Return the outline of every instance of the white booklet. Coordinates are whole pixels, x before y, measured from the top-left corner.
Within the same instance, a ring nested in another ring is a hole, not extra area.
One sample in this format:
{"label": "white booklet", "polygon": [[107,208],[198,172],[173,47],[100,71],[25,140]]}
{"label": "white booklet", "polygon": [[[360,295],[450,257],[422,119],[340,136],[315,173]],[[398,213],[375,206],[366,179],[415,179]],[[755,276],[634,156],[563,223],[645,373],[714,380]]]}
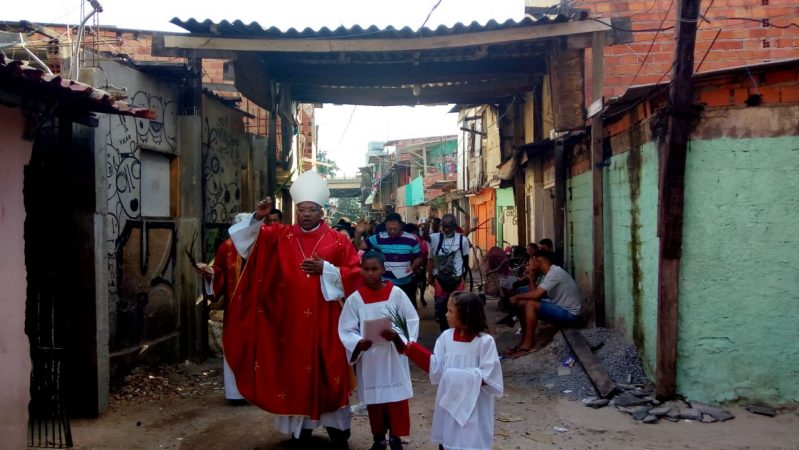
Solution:
{"label": "white booklet", "polygon": [[389,317],[383,317],[381,318],[368,320],[364,320],[362,334],[364,338],[372,341],[373,345],[376,344],[389,343],[380,334],[383,330],[392,329],[392,323]]}

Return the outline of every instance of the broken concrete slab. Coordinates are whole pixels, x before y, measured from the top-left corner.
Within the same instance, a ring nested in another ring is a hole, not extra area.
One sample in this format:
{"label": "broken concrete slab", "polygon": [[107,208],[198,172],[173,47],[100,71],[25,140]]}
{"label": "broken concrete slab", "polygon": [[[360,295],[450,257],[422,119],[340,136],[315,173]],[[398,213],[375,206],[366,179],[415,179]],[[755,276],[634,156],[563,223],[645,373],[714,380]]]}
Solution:
{"label": "broken concrete slab", "polygon": [[666,418],[673,421],[678,421],[680,418],[680,410],[673,408],[671,408],[666,414]]}
{"label": "broken concrete slab", "polygon": [[617,405],[617,409],[621,412],[626,413],[632,415],[636,415],[637,413],[639,416],[642,412],[647,413],[649,408],[646,406],[618,407]]}
{"label": "broken concrete slab", "polygon": [[643,420],[643,422],[649,424],[653,424],[657,423],[659,419],[656,416],[652,415],[647,415]]}
{"label": "broken concrete slab", "polygon": [[699,402],[691,402],[691,407],[698,410],[702,413],[708,415],[712,417],[716,420],[721,422],[735,418],[734,415],[727,411],[721,408]]}
{"label": "broken concrete slab", "polygon": [[635,389],[626,391],[634,396],[641,398],[646,398],[651,396],[653,392],[651,389]]}
{"label": "broken concrete slab", "polygon": [[700,420],[704,423],[713,423],[717,422],[717,419],[712,416],[708,414],[702,414],[702,420]]}
{"label": "broken concrete slab", "polygon": [[631,415],[637,420],[642,420],[649,416],[648,409],[649,408],[643,407],[643,408],[636,412]]}
{"label": "broken concrete slab", "polygon": [[615,405],[625,407],[641,405],[651,402],[647,399],[640,398],[627,392],[624,392],[614,398]]}
{"label": "broken concrete slab", "polygon": [[667,415],[672,409],[671,407],[664,405],[653,408],[649,410],[649,414],[657,417],[661,417]]}
{"label": "broken concrete slab", "polygon": [[587,407],[591,407],[596,409],[607,406],[610,402],[610,400],[608,399],[594,398],[590,399],[584,399],[583,402]]}
{"label": "broken concrete slab", "polygon": [[764,415],[771,417],[774,417],[777,413],[775,409],[767,406],[749,405],[745,407],[747,411],[757,414]]}
{"label": "broken concrete slab", "polygon": [[702,420],[702,414],[699,410],[692,408],[688,408],[684,409],[681,409],[678,416],[682,419],[700,421]]}

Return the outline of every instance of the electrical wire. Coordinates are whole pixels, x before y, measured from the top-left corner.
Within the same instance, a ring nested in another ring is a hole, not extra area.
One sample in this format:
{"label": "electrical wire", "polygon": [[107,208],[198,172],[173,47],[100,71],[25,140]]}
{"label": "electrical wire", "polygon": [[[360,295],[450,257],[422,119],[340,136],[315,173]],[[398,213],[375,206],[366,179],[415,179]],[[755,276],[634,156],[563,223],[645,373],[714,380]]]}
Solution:
{"label": "electrical wire", "polygon": [[[642,62],[629,84],[628,88],[633,85],[645,64],[657,40],[660,31],[656,31],[654,36],[646,53]],[[659,26],[661,28],[662,28],[670,12],[674,5],[675,1],[676,0],[672,0],[663,17]]]}
{"label": "electrical wire", "polygon": [[347,132],[352,120],[357,107],[357,105],[354,105],[345,127],[337,143],[337,146],[340,145],[344,138]]}
{"label": "electrical wire", "polygon": [[[625,90],[625,92],[633,85],[650,54],[653,47],[656,42],[659,32],[656,32],[644,58],[644,62],[639,66],[637,71]],[[660,27],[662,28],[670,12],[674,5],[674,0],[672,0],[661,21]],[[705,9],[703,14],[700,14],[700,18],[706,16],[715,1],[716,0],[711,0],[707,7]],[[719,28],[719,31],[702,59],[703,62],[719,35],[721,31]],[[675,65],[673,61],[672,64],[666,73]],[[662,75],[660,79],[656,84],[659,84],[663,77]],[[705,22],[710,23],[710,20],[704,19]],[[697,28],[701,28],[701,24],[697,27]]]}
{"label": "electrical wire", "polygon": [[438,0],[437,2],[432,8],[428,14],[426,18],[422,24],[419,28],[419,31],[424,28],[426,24],[435,10],[437,9],[443,0]]}
{"label": "electrical wire", "polygon": [[713,17],[712,20],[734,20],[755,22],[763,24],[765,20],[769,20],[767,24],[764,28],[771,28],[786,29],[794,27],[799,28],[799,24],[790,22],[786,25],[776,25],[770,22],[770,18],[761,18],[763,19],[740,17],[730,17],[721,16],[717,17]]}
{"label": "electrical wire", "polygon": [[716,41],[720,35],[722,31],[723,30],[719,29],[708,47],[705,52],[697,67],[694,70],[694,72],[698,72]]}
{"label": "electrical wire", "polygon": [[675,26],[657,28],[631,29],[620,27],[609,22],[606,22],[598,18],[588,18],[588,19],[602,24],[612,29],[619,31],[635,33],[648,32],[654,32],[667,31],[671,30],[675,28]]}
{"label": "electrical wire", "polygon": [[610,115],[606,115],[602,117],[605,119],[611,119],[616,117],[631,110],[636,107],[640,104],[647,98],[656,90],[662,87],[660,84],[663,80],[671,71],[676,63],[676,61],[672,61],[671,65],[669,67],[646,93],[637,100],[627,107]]}

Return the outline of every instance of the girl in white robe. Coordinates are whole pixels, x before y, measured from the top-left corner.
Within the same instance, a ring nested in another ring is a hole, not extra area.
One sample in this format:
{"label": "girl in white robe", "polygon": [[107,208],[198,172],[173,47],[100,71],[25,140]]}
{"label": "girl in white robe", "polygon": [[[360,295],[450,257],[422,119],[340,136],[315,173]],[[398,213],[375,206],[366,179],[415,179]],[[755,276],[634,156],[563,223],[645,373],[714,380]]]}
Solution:
{"label": "girl in white robe", "polygon": [[[406,294],[389,282],[380,280],[384,270],[384,257],[382,253],[371,251],[365,254],[362,260],[362,273],[364,285],[347,298],[339,320],[339,335],[350,363],[356,365],[356,375],[359,398],[367,407],[374,440],[373,450],[384,450],[387,444],[394,450],[402,449],[401,437],[410,435],[410,417],[408,401],[413,395],[408,359],[400,353],[406,346],[405,338],[393,330],[389,317],[389,311],[397,311],[406,319],[410,338],[415,341],[418,337],[419,321],[418,314]],[[367,336],[367,329],[382,323],[385,327],[378,336]],[[389,431],[389,441],[384,439]]]}
{"label": "girl in white robe", "polygon": [[432,354],[415,342],[408,345],[405,353],[415,363],[429,372],[431,383],[439,386],[433,418],[431,440],[447,450],[489,450],[493,448],[494,422],[494,398],[502,395],[504,387],[500,362],[493,337],[487,331],[487,324],[482,302],[476,294],[455,292],[449,299],[446,316],[450,328],[439,336]]}

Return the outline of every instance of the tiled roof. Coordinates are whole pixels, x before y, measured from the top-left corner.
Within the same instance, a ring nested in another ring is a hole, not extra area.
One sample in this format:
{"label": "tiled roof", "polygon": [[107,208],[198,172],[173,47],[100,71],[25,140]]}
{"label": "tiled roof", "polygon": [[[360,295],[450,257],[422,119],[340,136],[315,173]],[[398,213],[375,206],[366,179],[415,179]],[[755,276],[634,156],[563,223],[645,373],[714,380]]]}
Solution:
{"label": "tiled roof", "polygon": [[0,89],[5,89],[22,96],[38,97],[44,100],[68,102],[70,106],[86,111],[125,115],[149,119],[154,119],[156,114],[148,109],[132,107],[109,92],[95,88],[87,84],[67,79],[57,75],[49,74],[40,69],[29,66],[26,61],[9,59],[4,53],[0,52]]}

